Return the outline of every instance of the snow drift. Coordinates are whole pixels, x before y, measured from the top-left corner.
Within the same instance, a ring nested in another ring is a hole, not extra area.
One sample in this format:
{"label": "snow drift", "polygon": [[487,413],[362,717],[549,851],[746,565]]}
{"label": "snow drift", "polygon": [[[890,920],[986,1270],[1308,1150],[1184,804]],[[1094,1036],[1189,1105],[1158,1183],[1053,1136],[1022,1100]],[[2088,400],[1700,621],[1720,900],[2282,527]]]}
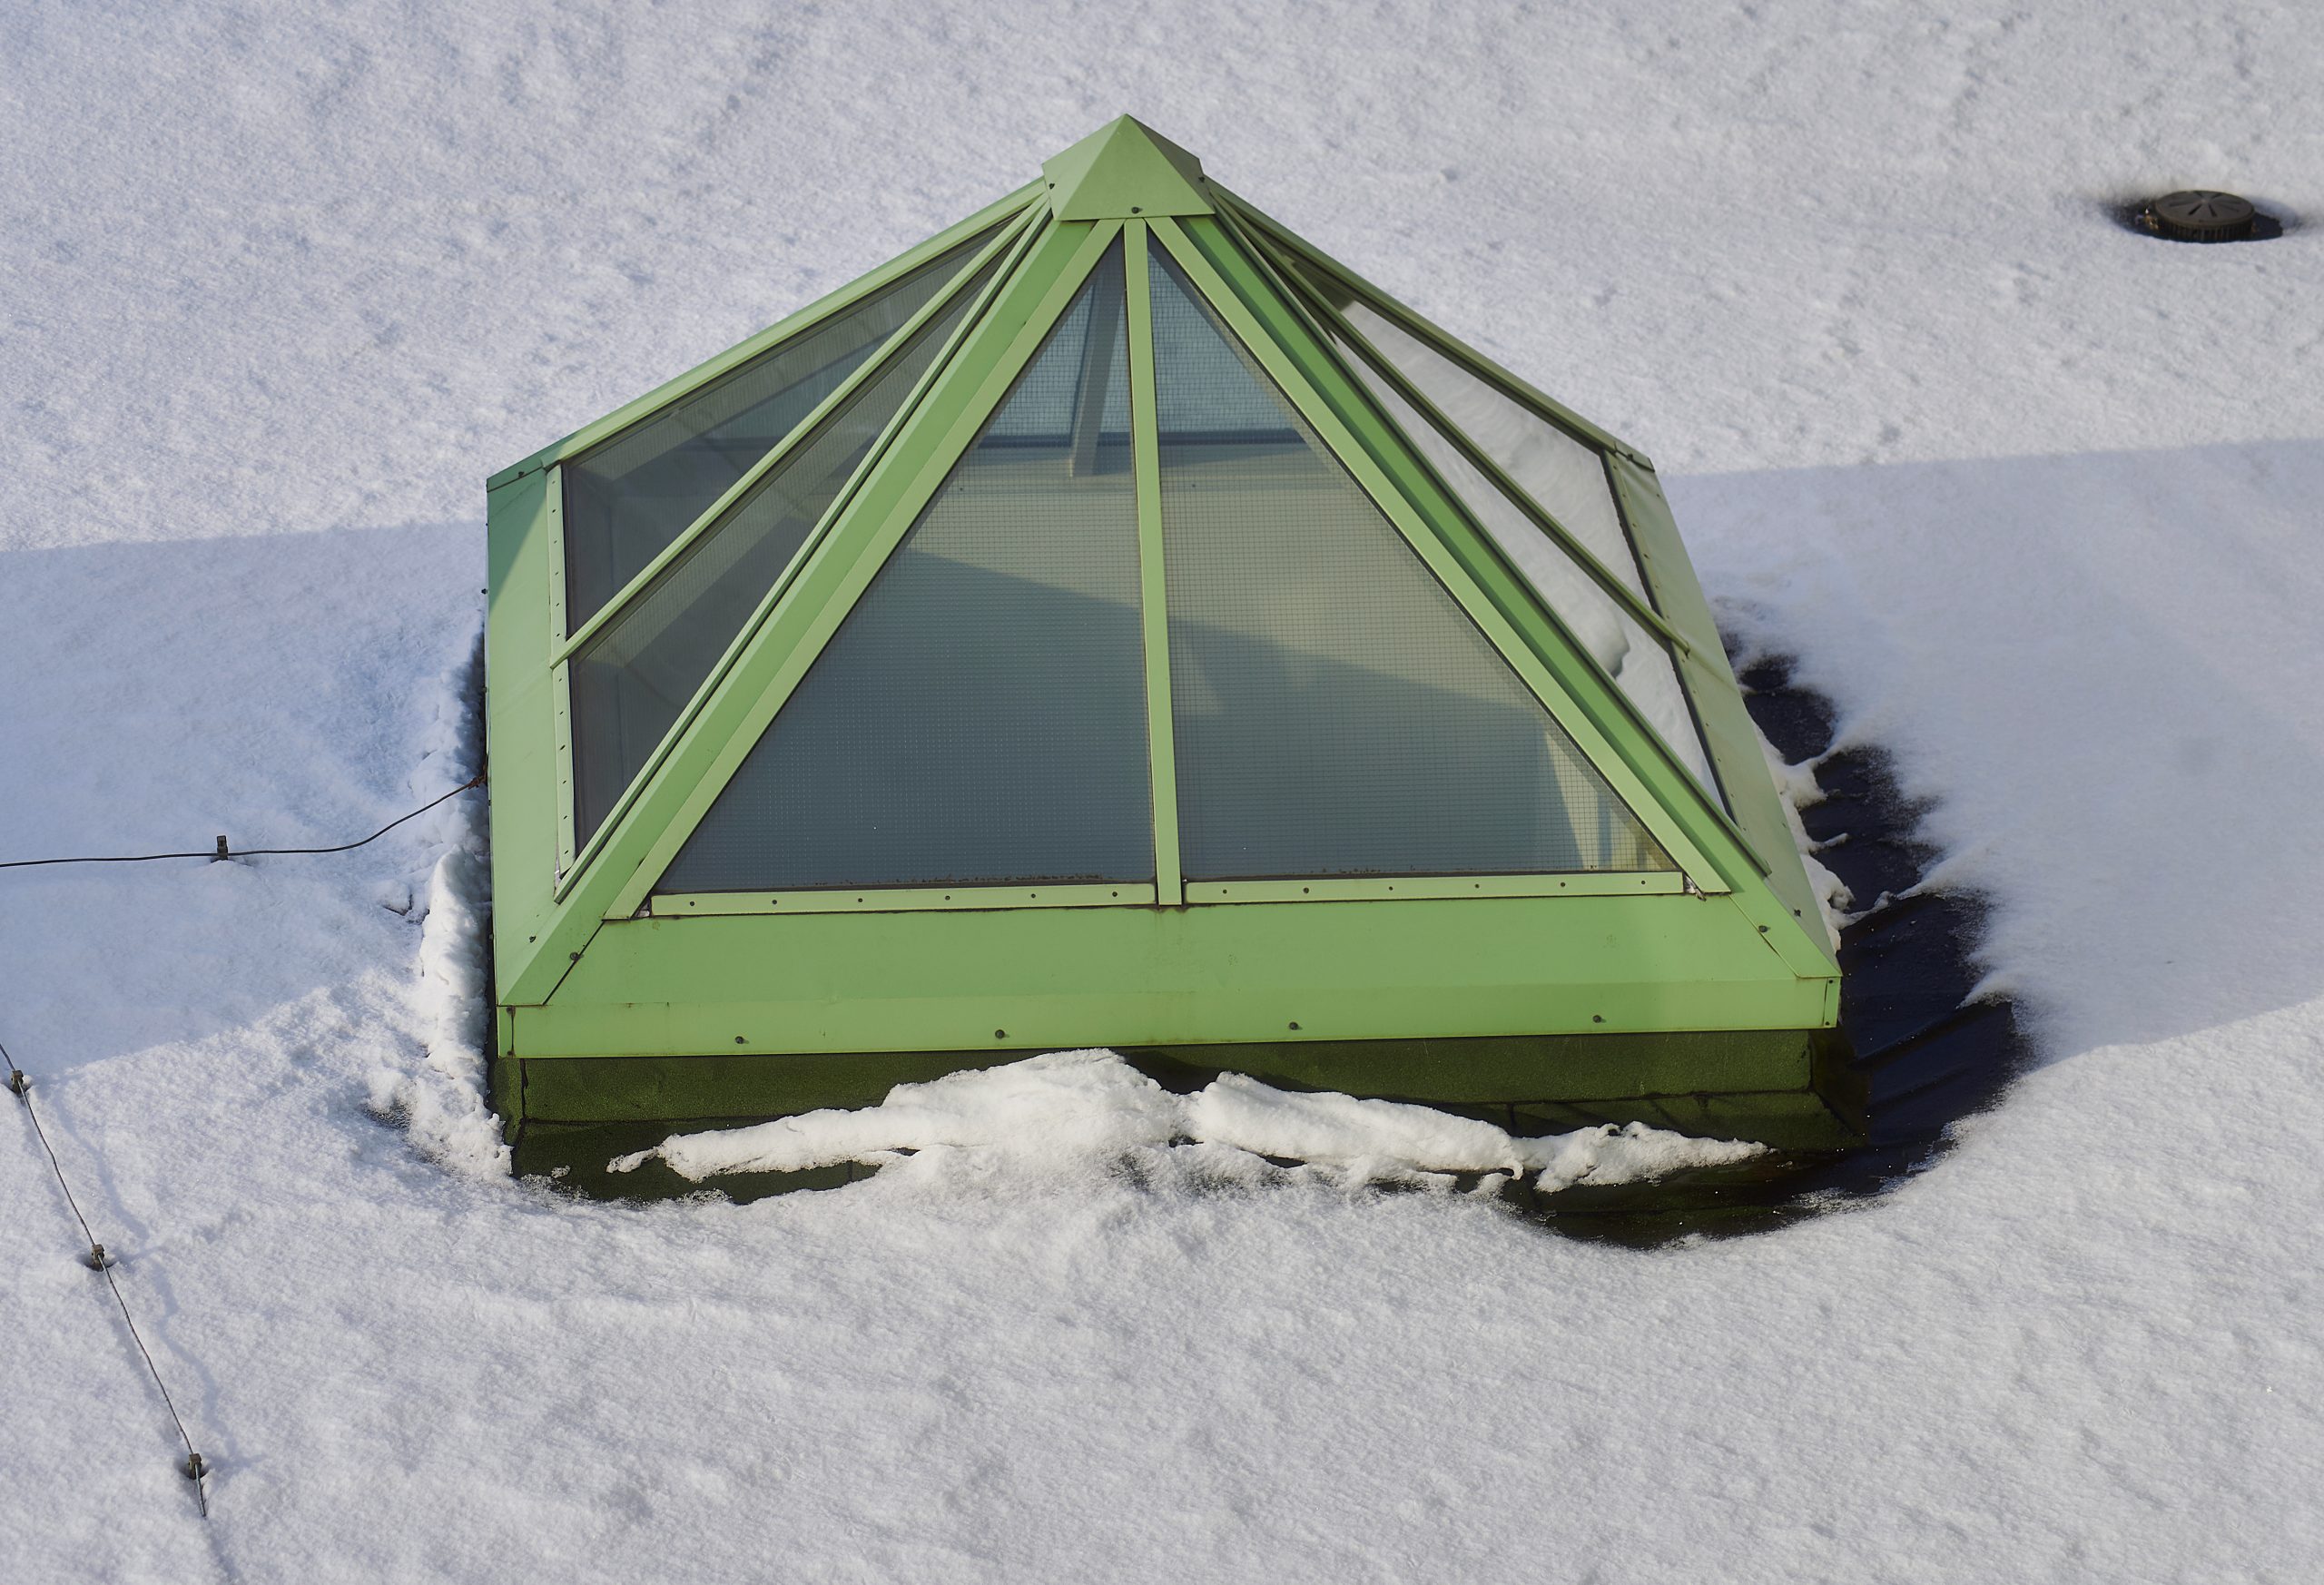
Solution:
{"label": "snow drift", "polygon": [[1620,1184],[1657,1176],[1682,1168],[1731,1164],[1766,1153],[1758,1143],[1699,1139],[1639,1124],[1596,1127],[1547,1137],[1520,1138],[1492,1124],[1419,1106],[1328,1093],[1288,1093],[1246,1076],[1227,1073],[1189,1097],[1173,1095],[1108,1050],[1049,1053],[1016,1063],[895,1087],[881,1105],[855,1110],[822,1110],[752,1127],[675,1136],[653,1148],[615,1158],[610,1168],[626,1173],[658,1157],[690,1182],[740,1172],[797,1171],[847,1163],[883,1165],[909,1153],[955,1150],[1036,1172],[1076,1168],[1170,1148],[1182,1141],[1325,1168],[1344,1183],[1412,1182],[1451,1174],[1539,1175],[1536,1186],[1547,1193],[1579,1183]]}

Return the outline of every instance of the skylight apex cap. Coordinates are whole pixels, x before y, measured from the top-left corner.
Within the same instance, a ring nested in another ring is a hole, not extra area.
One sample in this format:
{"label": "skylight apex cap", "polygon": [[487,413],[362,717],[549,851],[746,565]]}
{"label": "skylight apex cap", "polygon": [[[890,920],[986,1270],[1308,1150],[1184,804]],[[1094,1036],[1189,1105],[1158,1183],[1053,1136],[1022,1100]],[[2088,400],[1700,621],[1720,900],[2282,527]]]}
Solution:
{"label": "skylight apex cap", "polygon": [[1214,213],[1198,159],[1130,116],[1123,115],[1044,162],[1052,212],[1059,221],[1080,221],[1165,215],[1199,215]]}

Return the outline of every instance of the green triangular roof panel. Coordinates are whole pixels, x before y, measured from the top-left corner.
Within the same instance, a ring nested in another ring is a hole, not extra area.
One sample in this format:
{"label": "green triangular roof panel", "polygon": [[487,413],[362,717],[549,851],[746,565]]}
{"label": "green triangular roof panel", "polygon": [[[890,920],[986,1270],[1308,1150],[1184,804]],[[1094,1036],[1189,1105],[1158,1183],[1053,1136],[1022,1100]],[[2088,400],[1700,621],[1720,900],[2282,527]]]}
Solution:
{"label": "green triangular roof panel", "polygon": [[1214,212],[1199,162],[1190,153],[1125,114],[1044,163],[1053,215],[1063,221],[1089,221],[1118,218],[1201,215]]}
{"label": "green triangular roof panel", "polygon": [[1126,116],[1056,156],[1011,216],[990,212],[818,313],[814,336],[765,339],[493,485],[487,656],[500,1103],[516,1123],[757,1116],[877,1099],[891,1084],[1030,1051],[1097,1045],[1317,1087],[1478,1106],[1571,1103],[1606,1118],[1687,1117],[1725,1134],[1829,1146],[1847,1127],[1828,1100],[1838,978],[1748,717],[1650,467],[1209,184],[1193,156]]}

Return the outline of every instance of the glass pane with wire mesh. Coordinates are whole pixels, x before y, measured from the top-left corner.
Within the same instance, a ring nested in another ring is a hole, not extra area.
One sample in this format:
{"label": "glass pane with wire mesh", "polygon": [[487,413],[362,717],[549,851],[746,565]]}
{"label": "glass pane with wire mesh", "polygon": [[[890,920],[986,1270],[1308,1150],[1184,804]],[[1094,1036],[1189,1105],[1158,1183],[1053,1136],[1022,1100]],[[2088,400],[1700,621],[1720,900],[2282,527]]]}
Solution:
{"label": "glass pane with wire mesh", "polygon": [[995,225],[975,235],[568,461],[562,467],[567,632],[576,628],[625,586],[957,275],[1000,228]]}
{"label": "glass pane with wire mesh", "polygon": [[573,655],[569,672],[576,842],[586,844],[855,472],[969,310],[978,291],[1000,269],[994,260],[803,439]]}
{"label": "glass pane with wire mesh", "polygon": [[1335,348],[1393,427],[1402,432],[1472,517],[1492,537],[1576,643],[1592,657],[1680,763],[1716,801],[1721,794],[1672,653],[1478,468],[1445,433],[1402,397],[1352,343],[1333,335]]}
{"label": "glass pane with wire mesh", "polygon": [[1638,559],[1620,517],[1600,448],[1555,425],[1415,336],[1370,300],[1321,271],[1288,266],[1323,300],[1332,304],[1380,355],[1553,519],[1634,593],[1648,598]]}
{"label": "glass pane with wire mesh", "polygon": [[1670,870],[1673,862],[1415,552],[1164,254],[1157,254],[1152,315],[1181,854],[1187,880]]}
{"label": "glass pane with wire mesh", "polygon": [[1154,867],[1135,491],[1131,468],[1123,263],[1119,243],[1104,258],[994,415],[854,605],[658,883],[662,893],[1152,881]]}

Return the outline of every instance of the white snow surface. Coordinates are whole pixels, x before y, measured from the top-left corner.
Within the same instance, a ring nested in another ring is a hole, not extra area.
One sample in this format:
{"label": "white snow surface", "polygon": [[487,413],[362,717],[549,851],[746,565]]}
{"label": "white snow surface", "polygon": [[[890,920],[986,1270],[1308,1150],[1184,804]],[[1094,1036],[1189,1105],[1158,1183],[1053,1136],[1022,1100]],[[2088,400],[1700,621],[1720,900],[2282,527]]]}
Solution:
{"label": "white snow surface", "polygon": [[[1748,1142],[1699,1139],[1637,1124],[1589,1127],[1560,1136],[1521,1139],[1492,1124],[1417,1106],[1331,1093],[1295,1093],[1231,1072],[1181,1098],[1108,1050],[1054,1052],[928,1082],[899,1084],[877,1107],[817,1111],[754,1126],[674,1136],[657,1147],[613,1159],[611,1170],[629,1173],[656,1157],[690,1182],[737,1172],[792,1172],[852,1162],[880,1166],[934,1151],[969,1153],[972,1165],[1074,1176],[1129,1167],[1148,1179],[1191,1154],[1204,1174],[1216,1175],[1224,1151],[1248,1157],[1238,1175],[1253,1178],[1268,1157],[1288,1158],[1328,1183],[1452,1183],[1458,1173],[1511,1177],[1538,1172],[1533,1186],[1552,1193],[1582,1181],[1612,1186],[1657,1177],[1683,1167],[1726,1166],[1766,1153]],[[1187,1153],[1180,1141],[1215,1148]]]}
{"label": "white snow surface", "polygon": [[2324,217],[2324,20],[2311,5],[675,5],[87,6],[29,0],[0,15],[0,857],[342,842],[468,777],[458,720],[483,586],[482,477],[1030,177],[1041,158],[1124,110],[1185,143],[1246,195],[1654,456],[1721,614],[1837,702],[1844,741],[1887,747],[1955,884],[1991,899],[1984,969],[2028,1010],[2040,1064],[1937,1165],[1871,1204],[1768,1236],[1639,1254],[1558,1240],[1471,1197],[1208,1177],[919,1169],[761,1203],[580,1204],[503,1176],[473,1104],[477,793],[340,857],[0,871],[0,1026],[214,1473],[199,1522],[161,1413],[19,1116],[0,1137],[1,1578],[28,1580],[2307,1580],[2324,1556],[2324,230],[2224,249],[2163,245],[2108,219],[2140,192],[2213,184]]}

